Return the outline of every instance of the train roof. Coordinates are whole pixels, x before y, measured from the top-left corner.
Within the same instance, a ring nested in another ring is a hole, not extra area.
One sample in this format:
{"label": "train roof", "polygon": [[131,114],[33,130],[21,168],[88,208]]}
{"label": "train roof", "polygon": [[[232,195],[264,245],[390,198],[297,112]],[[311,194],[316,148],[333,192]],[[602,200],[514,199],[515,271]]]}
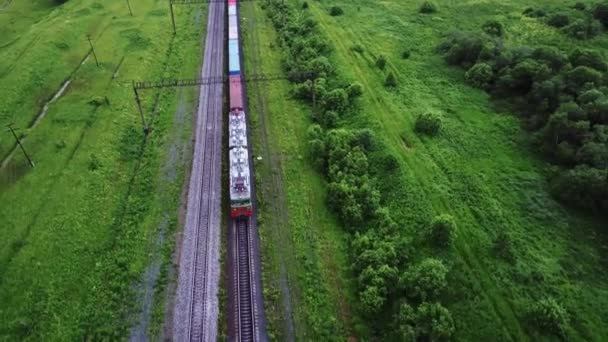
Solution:
{"label": "train roof", "polygon": [[244,200],[250,198],[250,172],[247,148],[243,147],[236,147],[231,149],[230,150],[229,158],[230,160],[230,200]]}
{"label": "train roof", "polygon": [[247,140],[247,130],[246,123],[245,112],[241,110],[232,110],[229,115],[229,148],[240,146],[248,147]]}

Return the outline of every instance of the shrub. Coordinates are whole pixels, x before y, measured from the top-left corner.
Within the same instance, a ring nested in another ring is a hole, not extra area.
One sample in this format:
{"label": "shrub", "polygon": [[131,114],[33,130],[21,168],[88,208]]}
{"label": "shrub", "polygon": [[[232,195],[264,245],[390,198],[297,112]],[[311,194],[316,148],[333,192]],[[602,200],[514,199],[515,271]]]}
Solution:
{"label": "shrub", "polygon": [[569,317],[567,312],[554,298],[547,298],[539,301],[533,305],[529,313],[529,317],[536,327],[547,333],[554,334],[561,336],[565,336],[567,327],[569,322]]}
{"label": "shrub", "polygon": [[450,245],[453,240],[455,236],[457,227],[453,217],[447,214],[443,214],[435,217],[428,228],[426,234],[429,239],[435,246],[442,247],[446,247]]}
{"label": "shrub", "polygon": [[597,4],[593,11],[593,17],[598,20],[606,27],[608,27],[608,3],[604,2],[606,3]]}
{"label": "shrub", "polygon": [[387,62],[386,57],[383,55],[379,55],[376,60],[376,65],[379,69],[384,70],[385,67]]}
{"label": "shrub", "polygon": [[397,85],[397,80],[395,75],[392,71],[390,72],[389,72],[384,82],[385,86],[390,87],[396,87]]}
{"label": "shrub", "polygon": [[564,32],[573,37],[581,40],[590,39],[598,35],[601,31],[601,27],[600,23],[596,20],[584,19],[580,19],[563,28]]}
{"label": "shrub", "polygon": [[406,50],[404,51],[403,51],[401,56],[403,60],[404,59],[409,59],[411,55],[411,51],[410,50]]}
{"label": "shrub", "polygon": [[420,13],[428,14],[437,12],[437,6],[433,3],[429,1],[425,1],[421,6],[419,10]]}
{"label": "shrub", "polygon": [[482,28],[487,34],[495,36],[500,37],[504,34],[504,30],[503,25],[499,22],[495,20],[492,20],[485,22],[482,27]]}
{"label": "shrub", "polygon": [[487,89],[492,81],[494,76],[493,69],[489,64],[485,63],[477,63],[466,72],[465,77],[469,84],[482,89]]}
{"label": "shrub", "polygon": [[89,163],[88,168],[90,171],[94,171],[98,169],[102,166],[101,162],[98,157],[95,154],[91,153],[89,159]]}
{"label": "shrub", "polygon": [[342,13],[344,13],[342,8],[338,6],[332,6],[330,9],[330,15],[333,16],[339,16],[344,14]]}
{"label": "shrub", "polygon": [[424,301],[437,298],[440,295],[447,285],[447,281],[446,277],[448,272],[448,268],[440,260],[432,258],[427,258],[416,265],[411,267],[403,276],[400,282],[407,296]]}
{"label": "shrub", "polygon": [[554,27],[561,28],[566,26],[570,23],[570,19],[568,15],[564,13],[558,13],[551,15],[547,20],[547,24]]}
{"label": "shrub", "polygon": [[440,130],[442,125],[440,116],[434,113],[425,113],[418,116],[415,123],[415,130],[416,132],[432,136],[434,136],[438,134]]}
{"label": "shrub", "polygon": [[308,2],[304,1],[302,5],[302,9],[308,9],[309,7],[309,6]]}

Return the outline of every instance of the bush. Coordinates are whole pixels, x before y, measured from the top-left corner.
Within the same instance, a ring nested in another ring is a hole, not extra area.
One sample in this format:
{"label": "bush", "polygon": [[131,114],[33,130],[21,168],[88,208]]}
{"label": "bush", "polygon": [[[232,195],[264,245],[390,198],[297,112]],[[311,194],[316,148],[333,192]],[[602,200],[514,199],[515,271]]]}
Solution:
{"label": "bush", "polygon": [[600,23],[596,20],[584,19],[580,19],[563,28],[564,32],[571,36],[580,40],[590,39],[598,35],[601,31],[601,27]]}
{"label": "bush", "polygon": [[504,230],[500,230],[497,237],[494,241],[493,247],[493,251],[495,255],[511,263],[515,262],[515,255],[513,251],[512,242],[510,237]]}
{"label": "bush", "polygon": [[420,13],[429,14],[437,12],[437,7],[434,3],[427,1],[425,1],[421,6],[419,10]]}
{"label": "bush", "polygon": [[427,258],[416,265],[411,267],[404,275],[400,281],[402,287],[405,291],[406,296],[423,301],[438,298],[447,285],[447,277],[448,269],[440,260],[432,258]]}
{"label": "bush", "polygon": [[390,72],[389,72],[385,80],[385,86],[390,87],[396,87],[397,85],[397,80],[395,75],[392,71]]}
{"label": "bush", "polygon": [[435,217],[432,221],[426,233],[428,238],[435,246],[442,247],[446,247],[450,245],[454,238],[456,234],[456,229],[457,227],[453,217],[447,214],[443,214]]}
{"label": "bush", "polygon": [[603,3],[596,5],[596,6],[593,11],[593,17],[598,20],[606,27],[608,27],[608,3]]}
{"label": "bush", "polygon": [[494,77],[493,69],[489,64],[485,63],[477,63],[466,72],[465,77],[468,83],[476,87],[483,89],[488,89]]}
{"label": "bush", "polygon": [[432,113],[426,113],[418,116],[415,123],[415,130],[416,132],[432,136],[434,136],[438,134],[441,128],[441,118],[439,115]]}
{"label": "bush", "polygon": [[482,28],[487,34],[495,36],[500,37],[504,34],[504,30],[503,25],[499,22],[495,20],[492,20],[485,22],[482,27]]}
{"label": "bush", "polygon": [[387,62],[386,57],[383,55],[379,55],[376,60],[376,65],[379,69],[384,70],[385,67]]}
{"label": "bush", "polygon": [[409,59],[411,55],[411,51],[410,50],[406,50],[404,51],[403,51],[401,56],[403,60],[404,59]]}
{"label": "bush", "polygon": [[302,9],[308,9],[309,7],[309,6],[308,2],[304,1],[302,5]]}
{"label": "bush", "polygon": [[343,11],[341,7],[337,6],[333,6],[330,8],[330,12],[329,12],[331,16],[338,16],[343,15],[344,12]]}
{"label": "bush", "polygon": [[558,28],[561,28],[566,26],[570,24],[570,19],[568,15],[564,13],[557,13],[552,15],[547,19],[547,23],[550,27],[551,26]]}
{"label": "bush", "polygon": [[567,311],[556,301],[552,298],[548,298],[539,301],[532,307],[529,313],[529,318],[534,324],[538,328],[547,333],[553,334],[565,337],[566,331],[569,321],[569,317]]}

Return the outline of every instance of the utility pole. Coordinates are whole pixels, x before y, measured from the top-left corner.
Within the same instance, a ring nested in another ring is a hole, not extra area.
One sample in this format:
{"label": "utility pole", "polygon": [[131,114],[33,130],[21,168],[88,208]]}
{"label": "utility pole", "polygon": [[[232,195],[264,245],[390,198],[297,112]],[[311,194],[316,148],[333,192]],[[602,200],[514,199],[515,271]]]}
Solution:
{"label": "utility pole", "polygon": [[99,63],[93,46],[90,35],[87,35],[87,38],[91,48],[92,53],[94,57],[97,67],[99,67]]}
{"label": "utility pole", "polygon": [[128,0],[126,0],[129,11],[131,16],[133,16],[133,13],[130,5],[130,1]]}
{"label": "utility pole", "polygon": [[137,89],[135,86],[135,82],[133,81],[132,85],[135,97],[136,103],[137,104],[145,135],[149,134],[149,130],[142,108],[141,103]]}
{"label": "utility pole", "polygon": [[32,168],[36,166],[35,165],[34,163],[27,153],[19,138],[12,127],[12,124],[7,125],[8,128],[14,137],[16,141],[16,142],[21,149],[24,155]]}
{"label": "utility pole", "polygon": [[171,0],[169,0],[170,8],[171,19],[172,21],[173,33],[175,36],[176,32],[176,28],[174,16],[173,5],[173,1]]}

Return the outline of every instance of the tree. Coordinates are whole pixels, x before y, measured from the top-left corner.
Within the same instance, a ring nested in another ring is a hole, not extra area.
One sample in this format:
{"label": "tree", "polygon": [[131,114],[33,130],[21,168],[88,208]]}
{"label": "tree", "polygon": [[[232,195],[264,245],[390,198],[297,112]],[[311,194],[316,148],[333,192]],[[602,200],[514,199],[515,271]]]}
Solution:
{"label": "tree", "polygon": [[494,242],[493,247],[493,252],[499,257],[511,263],[515,262],[515,256],[512,245],[512,241],[510,237],[504,230],[500,230]]}
{"label": "tree", "polygon": [[433,136],[438,134],[441,128],[441,117],[434,113],[428,112],[430,113],[425,113],[418,116],[415,123],[415,128],[416,132]]}
{"label": "tree", "polygon": [[587,84],[591,86],[600,86],[602,79],[602,74],[598,71],[589,67],[585,66],[579,66],[566,73],[566,84],[569,90],[573,93],[577,93],[581,88]]}
{"label": "tree", "polygon": [[448,269],[440,260],[432,258],[426,258],[418,264],[410,268],[403,276],[400,282],[407,296],[424,301],[430,299],[434,299],[438,297],[447,285],[446,277],[448,272]]}
{"label": "tree", "polygon": [[418,308],[416,314],[415,323],[417,335],[419,337],[425,337],[433,341],[439,341],[448,340],[453,334],[455,330],[454,321],[449,311],[439,303],[430,303],[424,302]]}
{"label": "tree", "polygon": [[373,316],[379,313],[380,310],[384,304],[386,299],[384,293],[375,286],[369,286],[359,293],[362,310],[367,316]]}
{"label": "tree", "polygon": [[560,173],[551,180],[551,191],[558,199],[571,204],[577,207],[600,211],[603,210],[608,210],[608,177],[605,170],[590,167],[586,165],[579,165],[573,169],[566,171]]}
{"label": "tree", "polygon": [[601,24],[597,20],[585,19],[580,19],[575,21],[569,25],[563,28],[564,32],[577,39],[582,40],[590,39],[598,35],[601,31]]}
{"label": "tree", "polygon": [[437,12],[437,6],[433,3],[429,1],[425,1],[421,6],[419,10],[419,12],[425,14],[429,14]]}
{"label": "tree", "polygon": [[498,37],[500,37],[504,34],[504,30],[503,25],[499,22],[495,20],[490,20],[485,22],[482,26],[483,31],[490,35]]}
{"label": "tree", "polygon": [[450,245],[455,236],[457,227],[453,217],[451,215],[444,214],[434,217],[431,223],[426,234],[430,241],[435,245],[439,247],[446,247]]}
{"label": "tree", "polygon": [[540,47],[533,50],[532,57],[533,58],[538,61],[542,61],[550,67],[554,71],[559,71],[562,67],[566,65],[568,61],[568,57],[564,53],[557,49],[553,47]]}
{"label": "tree", "polygon": [[608,27],[608,3],[604,2],[604,3],[597,4],[593,11],[593,15],[595,19],[599,20],[605,27]]}
{"label": "tree", "polygon": [[325,142],[325,135],[321,126],[317,124],[312,124],[308,129],[308,137],[310,153],[315,165],[321,170],[325,169],[327,154]]}
{"label": "tree", "polygon": [[469,84],[482,89],[486,89],[489,88],[491,82],[492,82],[494,75],[492,68],[489,64],[485,63],[477,63],[466,72],[465,77]]}
{"label": "tree", "polygon": [[599,52],[595,50],[585,49],[581,49],[577,48],[570,54],[569,59],[573,66],[573,67],[584,66],[592,68],[596,70],[604,72],[608,71],[608,64],[604,60],[602,56]]}
{"label": "tree", "polygon": [[439,51],[443,54],[448,64],[466,66],[474,64],[477,60],[484,46],[484,42],[477,33],[463,32],[459,31],[451,34],[439,47]]}
{"label": "tree", "polygon": [[553,298],[547,298],[539,301],[534,304],[528,314],[531,322],[539,329],[547,333],[554,334],[565,337],[566,333],[566,329],[569,323],[569,316],[566,310]]}
{"label": "tree", "polygon": [[409,342],[416,342],[416,331],[415,326],[416,318],[416,314],[413,308],[408,304],[404,302],[399,307],[399,309],[395,318],[395,329],[398,341]]}
{"label": "tree", "polygon": [[396,87],[397,85],[397,80],[395,74],[391,71],[390,71],[387,76],[384,83],[386,87]]}

